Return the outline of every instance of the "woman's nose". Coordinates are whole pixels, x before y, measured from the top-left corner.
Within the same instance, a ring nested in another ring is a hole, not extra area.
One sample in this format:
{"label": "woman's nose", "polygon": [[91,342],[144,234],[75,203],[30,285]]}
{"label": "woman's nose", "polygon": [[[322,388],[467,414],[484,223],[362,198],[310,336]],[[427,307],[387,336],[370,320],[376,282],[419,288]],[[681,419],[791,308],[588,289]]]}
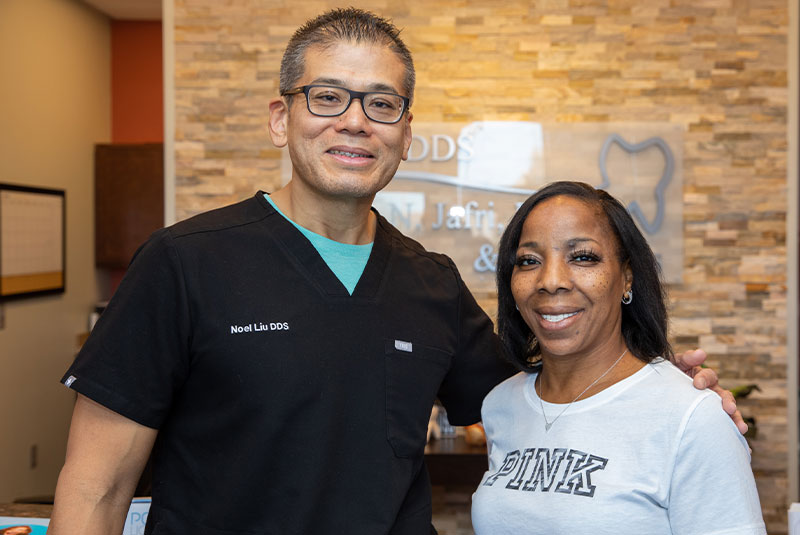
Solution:
{"label": "woman's nose", "polygon": [[539,280],[539,290],[551,293],[555,293],[560,290],[571,288],[571,283],[570,272],[567,266],[563,262],[557,261],[547,261],[543,263],[542,267],[539,271],[540,275]]}

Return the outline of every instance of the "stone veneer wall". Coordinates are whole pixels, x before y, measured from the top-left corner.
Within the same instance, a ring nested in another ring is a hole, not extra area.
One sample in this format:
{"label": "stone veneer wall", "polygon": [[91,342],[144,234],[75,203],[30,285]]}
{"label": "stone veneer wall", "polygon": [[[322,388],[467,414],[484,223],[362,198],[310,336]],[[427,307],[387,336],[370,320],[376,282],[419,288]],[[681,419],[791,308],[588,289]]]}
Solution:
{"label": "stone veneer wall", "polygon": [[[417,121],[519,120],[549,122],[670,122],[684,128],[683,152],[685,267],[684,284],[670,288],[675,349],[703,347],[726,387],[755,382],[762,389],[740,405],[743,412],[758,419],[758,437],[752,441],[753,463],[769,533],[785,533],[787,488],[786,363],[786,294],[787,36],[789,0],[548,0],[538,1],[376,0],[344,3],[366,7],[394,19],[414,55],[419,79],[413,111]],[[301,22],[336,4],[324,1],[284,2],[261,0],[175,0],[176,208],[178,219],[252,195],[256,189],[272,190],[280,186],[280,153],[270,144],[266,129],[268,100],[276,94],[280,58],[287,39]],[[489,312],[493,311],[492,295],[479,295]]]}

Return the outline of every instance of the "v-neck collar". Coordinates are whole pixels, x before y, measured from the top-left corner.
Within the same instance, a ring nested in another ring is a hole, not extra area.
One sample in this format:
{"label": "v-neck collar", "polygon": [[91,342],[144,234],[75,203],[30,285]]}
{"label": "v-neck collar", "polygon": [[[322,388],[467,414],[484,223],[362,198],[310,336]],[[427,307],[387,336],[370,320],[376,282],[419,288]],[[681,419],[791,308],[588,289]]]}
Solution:
{"label": "v-neck collar", "polygon": [[320,292],[329,297],[373,299],[378,294],[388,262],[389,255],[391,251],[391,237],[384,227],[383,218],[375,211],[377,219],[376,230],[372,250],[363,272],[351,295],[311,243],[289,220],[279,214],[271,204],[264,198],[265,192],[259,191],[256,195],[256,200],[270,215],[278,218],[271,222],[271,233],[297,262],[297,267]]}

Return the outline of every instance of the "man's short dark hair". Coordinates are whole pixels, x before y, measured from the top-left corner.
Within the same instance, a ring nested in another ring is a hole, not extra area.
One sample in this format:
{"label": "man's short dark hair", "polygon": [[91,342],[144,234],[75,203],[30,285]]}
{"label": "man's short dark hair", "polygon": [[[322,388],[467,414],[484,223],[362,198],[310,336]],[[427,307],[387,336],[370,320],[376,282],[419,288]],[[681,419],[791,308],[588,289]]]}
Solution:
{"label": "man's short dark hair", "polygon": [[619,264],[629,266],[633,275],[633,300],[631,304],[622,306],[622,334],[631,353],[641,360],[649,362],[658,357],[673,358],[673,352],[668,339],[668,322],[665,291],[661,279],[661,270],[655,255],[624,206],[608,193],[581,182],[562,181],[552,183],[535,193],[524,202],[513,217],[502,236],[499,249],[496,275],[498,294],[498,332],[509,360],[521,370],[530,371],[539,359],[540,351],[534,335],[517,309],[511,290],[511,281],[523,225],[533,208],[544,200],[559,196],[569,196],[580,200],[597,209],[598,215],[605,218],[617,241]]}
{"label": "man's short dark hair", "polygon": [[351,7],[330,10],[307,22],[296,31],[288,43],[281,62],[279,91],[283,93],[293,88],[305,71],[305,53],[309,47],[315,46],[324,48],[340,42],[376,44],[386,45],[396,53],[405,66],[406,73],[402,89],[407,97],[412,101],[415,84],[415,72],[411,53],[399,36],[400,30],[388,20],[368,11]]}

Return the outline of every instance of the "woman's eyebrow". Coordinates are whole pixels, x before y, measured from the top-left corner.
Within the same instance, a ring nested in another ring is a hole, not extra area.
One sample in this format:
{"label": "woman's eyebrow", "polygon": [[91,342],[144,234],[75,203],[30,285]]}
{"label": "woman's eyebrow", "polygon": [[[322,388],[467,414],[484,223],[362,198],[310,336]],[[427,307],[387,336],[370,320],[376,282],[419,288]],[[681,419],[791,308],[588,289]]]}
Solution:
{"label": "woman's eyebrow", "polygon": [[[582,243],[591,242],[599,245],[598,241],[592,238],[586,237],[574,237],[576,238],[571,238],[565,241],[565,245],[569,248],[575,247],[577,245]],[[539,247],[539,243],[535,241],[526,241],[528,242],[523,242],[518,245],[518,249],[521,248],[535,248]]]}
{"label": "woman's eyebrow", "polygon": [[585,237],[577,237],[570,239],[566,242],[569,247],[574,247],[579,244],[589,242],[596,243],[594,244],[599,244],[596,239]]}

